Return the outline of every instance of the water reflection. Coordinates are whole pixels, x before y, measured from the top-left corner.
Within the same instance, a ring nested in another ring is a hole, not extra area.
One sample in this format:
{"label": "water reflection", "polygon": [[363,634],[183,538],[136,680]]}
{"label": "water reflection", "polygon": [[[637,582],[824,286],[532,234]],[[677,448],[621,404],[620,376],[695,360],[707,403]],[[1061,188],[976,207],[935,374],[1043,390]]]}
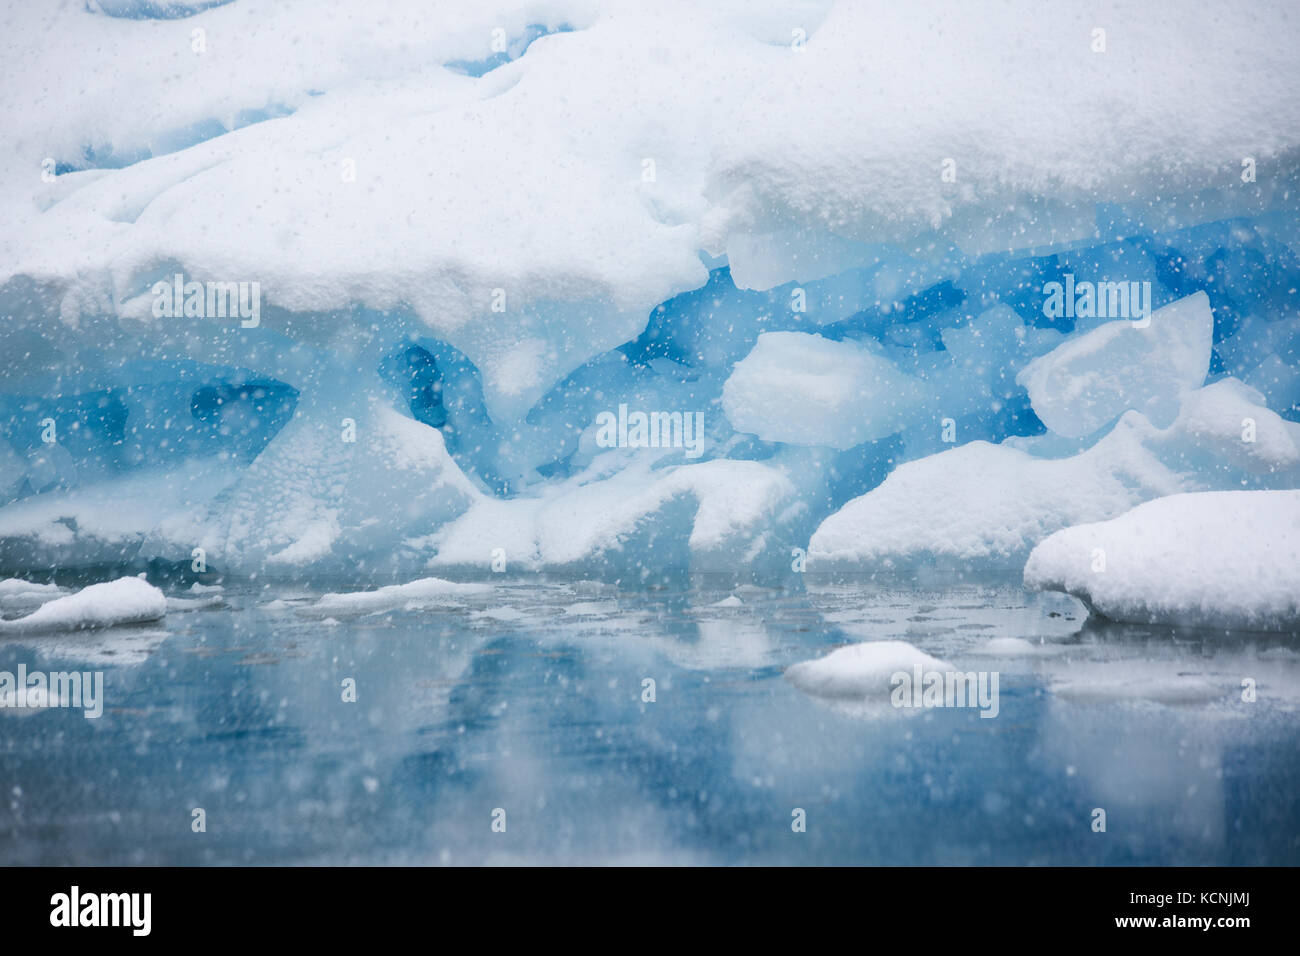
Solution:
{"label": "water reflection", "polygon": [[[595,582],[512,583],[354,605],[307,590],[228,585],[219,602],[173,603],[160,627],[0,642],[0,669],[92,667],[106,671],[106,713],[97,721],[63,709],[0,722],[0,862],[453,862],[1129,863],[1300,862],[1298,817],[1300,660],[1296,636],[1215,635],[1097,624],[1070,598],[1026,594],[1012,581],[916,588],[895,584],[811,582],[807,590],[683,587],[633,593]],[[973,710],[881,711],[868,719],[805,694],[782,678],[786,666],[862,640],[902,640],[963,670],[998,670],[1000,715],[989,721]],[[1107,808],[1108,832],[1092,833],[1091,810]],[[207,811],[207,833],[189,828],[195,806]],[[791,832],[793,809],[806,811],[807,833]],[[505,810],[506,832],[491,829],[497,809]]]}

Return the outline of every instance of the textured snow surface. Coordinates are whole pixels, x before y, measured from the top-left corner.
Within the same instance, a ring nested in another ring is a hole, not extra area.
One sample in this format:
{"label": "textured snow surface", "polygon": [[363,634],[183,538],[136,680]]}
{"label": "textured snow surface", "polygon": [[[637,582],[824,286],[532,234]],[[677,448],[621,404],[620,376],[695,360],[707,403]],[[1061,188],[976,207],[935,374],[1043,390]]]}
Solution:
{"label": "textured snow surface", "polygon": [[139,578],[124,577],[117,580],[89,586],[72,595],[54,598],[30,614],[10,621],[0,621],[0,634],[54,632],[108,627],[159,620],[166,614],[167,602],[162,591]]}
{"label": "textured snow surface", "polygon": [[458,604],[466,595],[482,595],[491,591],[491,587],[483,584],[462,584],[435,578],[426,578],[404,584],[388,586],[372,591],[324,594],[310,606],[298,609],[300,615],[312,617],[337,617],[375,613],[396,610]]}
{"label": "textured snow surface", "polygon": [[[1044,537],[1068,526],[1114,517],[1144,501],[1186,491],[1234,488],[1243,486],[1284,488],[1300,486],[1300,428],[1257,404],[1263,397],[1231,378],[1188,394],[1176,420],[1161,430],[1136,411],[1126,412],[1112,430],[1086,450],[1066,457],[1040,457],[1030,453],[1036,443],[1011,440],[997,445],[979,441],[899,466],[880,486],[827,518],[813,535],[809,547],[809,568],[931,562],[968,567],[971,563],[1012,568]],[[1245,419],[1254,421],[1254,442],[1241,440]]]}
{"label": "textured snow surface", "polygon": [[[4,15],[0,89],[7,90],[0,283],[20,275],[39,282],[46,326],[106,310],[130,327],[151,326],[149,287],[178,266],[198,279],[260,280],[267,305],[309,317],[268,316],[265,324],[307,338],[346,322],[353,305],[391,311],[462,350],[480,370],[492,414],[516,419],[568,371],[639,333],[652,306],[705,280],[698,251],[729,255],[739,281],[761,271],[764,286],[848,269],[863,243],[905,242],[943,225],[970,252],[1092,237],[1097,201],[1146,207],[1146,198],[1205,189],[1220,215],[1256,209],[1260,191],[1230,190],[1241,157],[1277,158],[1300,137],[1300,68],[1292,55],[1300,29],[1284,3],[1253,5],[1249,16],[1177,3],[954,6],[948,3],[716,3],[415,3],[344,0],[323,17],[315,3],[241,0],[181,21],[122,20],[92,14],[81,0],[13,7]],[[519,57],[476,80],[454,64],[490,58],[493,29],[517,39],[530,23],[561,32],[536,41]],[[1091,52],[1091,30],[1115,23],[1105,54]],[[84,171],[41,181],[44,158]],[[956,183],[941,180],[943,158],[960,157]],[[505,313],[492,312],[494,289],[506,290]],[[205,30],[205,52],[193,51],[193,27]],[[794,244],[810,253],[775,266]],[[343,180],[343,161],[354,162],[356,181]]]}
{"label": "textured snow surface", "polygon": [[918,665],[923,673],[952,671],[952,666],[921,651],[905,641],[871,641],[840,648],[821,658],[792,665],[785,672],[786,678],[799,689],[815,696],[831,698],[869,698],[887,701],[893,688],[890,678],[901,670],[911,676]]}
{"label": "textured snow surface", "polygon": [[1177,495],[1146,503],[1112,520],[1069,528],[1051,535],[1034,549],[1025,565],[1024,582],[1031,588],[1063,590],[1083,599],[1104,616],[1119,621],[1266,630],[1295,627],[1300,621],[1300,490],[1279,491],[1231,491]]}

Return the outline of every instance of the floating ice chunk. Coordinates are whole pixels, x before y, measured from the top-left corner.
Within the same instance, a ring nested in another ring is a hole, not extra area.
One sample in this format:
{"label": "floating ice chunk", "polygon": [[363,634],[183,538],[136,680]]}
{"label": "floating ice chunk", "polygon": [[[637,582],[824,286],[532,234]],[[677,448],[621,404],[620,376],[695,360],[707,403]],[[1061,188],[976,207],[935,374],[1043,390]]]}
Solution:
{"label": "floating ice chunk", "polygon": [[891,678],[896,672],[905,672],[910,676],[918,665],[925,672],[947,672],[953,669],[950,665],[923,652],[907,642],[890,640],[859,643],[838,649],[819,659],[797,663],[788,668],[785,673],[786,678],[799,689],[814,696],[833,698],[875,698],[881,701],[887,701],[893,688]]}
{"label": "floating ice chunk", "polygon": [[1300,623],[1300,490],[1183,493],[1145,503],[1113,520],[1067,528],[1050,536],[1032,551],[1023,572],[1026,587],[1066,591],[1084,600],[1104,617],[1123,621],[1266,630],[1294,628]]}
{"label": "floating ice chunk", "polygon": [[818,335],[794,332],[762,333],[750,354],[737,364],[723,387],[722,405],[728,419],[736,430],[754,434],[763,440],[800,445],[823,445],[842,450],[898,432],[908,420],[921,396],[920,382],[899,371],[891,362],[856,342],[830,340]]}
{"label": "floating ice chunk", "polygon": [[1035,412],[1051,431],[1069,437],[1086,437],[1130,409],[1138,410],[1159,427],[1167,427],[1176,417],[1184,393],[1202,385],[1209,367],[1214,320],[1206,294],[1198,292],[1153,312],[1145,328],[1139,321],[1118,320],[1071,338],[1021,370],[1016,381],[1027,389]]}
{"label": "floating ice chunk", "polygon": [[167,600],[159,589],[136,577],[124,577],[115,581],[92,585],[72,595],[57,598],[43,605],[30,615],[10,621],[0,622],[0,633],[30,633],[78,630],[154,621],[163,618],[167,609]]}
{"label": "floating ice chunk", "polygon": [[458,583],[431,577],[403,584],[384,587],[371,591],[325,594],[313,605],[296,609],[300,616],[322,618],[362,615],[400,609],[459,605],[462,598],[489,594],[493,589],[491,585],[474,583]]}

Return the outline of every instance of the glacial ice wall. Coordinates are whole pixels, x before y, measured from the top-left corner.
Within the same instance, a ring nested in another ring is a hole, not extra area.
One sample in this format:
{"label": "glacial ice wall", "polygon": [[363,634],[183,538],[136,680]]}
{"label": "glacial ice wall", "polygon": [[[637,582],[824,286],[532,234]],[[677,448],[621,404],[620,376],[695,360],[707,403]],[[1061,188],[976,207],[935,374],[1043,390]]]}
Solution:
{"label": "glacial ice wall", "polygon": [[[8,571],[161,562],[243,573],[296,575],[306,569],[609,570],[639,578],[666,568],[773,572],[936,563],[1015,568],[1044,536],[1179,491],[1296,488],[1300,409],[1299,24],[1285,2],[1235,9],[1184,3],[1033,4],[453,2],[285,2],[174,3],[67,0],[2,12],[0,166],[0,565]],[[1053,287],[1103,291],[1053,309]],[[231,284],[230,308],[212,315],[214,284]]]}

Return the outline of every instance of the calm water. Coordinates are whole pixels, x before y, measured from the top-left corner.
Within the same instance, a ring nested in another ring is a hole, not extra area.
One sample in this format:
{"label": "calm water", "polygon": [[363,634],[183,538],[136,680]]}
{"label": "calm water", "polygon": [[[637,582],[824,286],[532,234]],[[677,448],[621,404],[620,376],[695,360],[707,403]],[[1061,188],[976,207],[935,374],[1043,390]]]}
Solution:
{"label": "calm water", "polygon": [[[890,588],[863,582],[783,590],[691,587],[632,593],[592,582],[506,583],[443,606],[402,608],[361,616],[309,617],[317,592],[230,583],[209,607],[177,605],[158,626],[0,641],[0,670],[103,670],[107,702],[103,718],[88,721],[78,710],[0,711],[0,863],[434,863],[586,862],[1107,864],[1300,863],[1300,638],[1233,636],[1090,624],[1072,599],[1028,595],[1013,583]],[[985,720],[974,710],[854,709],[810,697],[783,678],[784,667],[856,640],[900,638],[965,670],[999,671],[1000,714]],[[1034,643],[1002,656],[988,656],[989,641],[1011,637]],[[1093,808],[1107,810],[1106,833],[1091,831]],[[791,831],[793,808],[806,811],[807,832]],[[190,829],[195,807],[206,812],[206,833]],[[1245,678],[1256,681],[1257,701],[1241,700]],[[496,808],[505,810],[506,832],[491,829]],[[355,680],[357,702],[341,699],[348,678]],[[642,701],[645,679],[654,680],[655,702]]]}

